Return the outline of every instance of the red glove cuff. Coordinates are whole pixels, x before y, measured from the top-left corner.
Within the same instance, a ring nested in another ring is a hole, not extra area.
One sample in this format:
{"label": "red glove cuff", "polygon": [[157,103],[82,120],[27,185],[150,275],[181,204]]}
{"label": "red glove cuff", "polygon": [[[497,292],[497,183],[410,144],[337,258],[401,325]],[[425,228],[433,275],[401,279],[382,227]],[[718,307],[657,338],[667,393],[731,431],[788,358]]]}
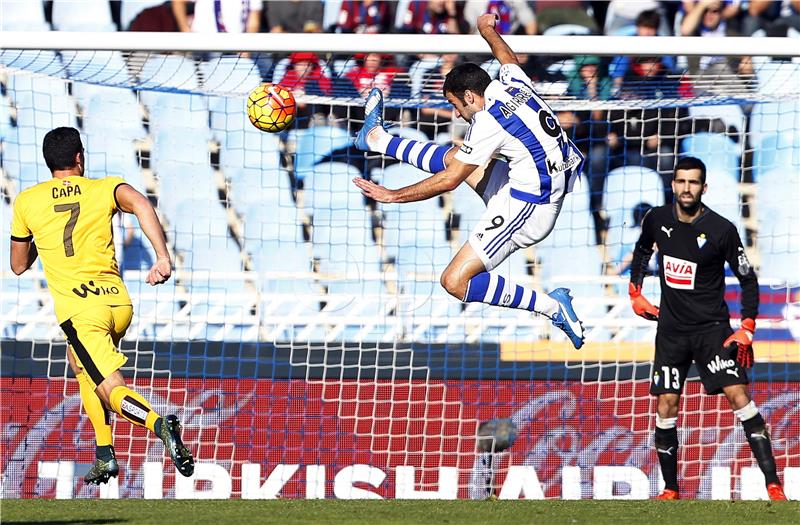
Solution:
{"label": "red glove cuff", "polygon": [[756,326],[755,320],[750,318],[746,318],[741,321],[741,329],[745,330],[751,333],[752,334],[755,332]]}

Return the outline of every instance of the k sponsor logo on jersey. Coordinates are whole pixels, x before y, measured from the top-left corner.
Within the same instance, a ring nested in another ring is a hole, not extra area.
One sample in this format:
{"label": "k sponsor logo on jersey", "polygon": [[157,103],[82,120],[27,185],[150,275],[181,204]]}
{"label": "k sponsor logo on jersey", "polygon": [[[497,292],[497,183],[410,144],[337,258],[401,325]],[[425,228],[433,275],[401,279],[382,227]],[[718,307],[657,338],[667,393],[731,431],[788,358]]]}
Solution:
{"label": "k sponsor logo on jersey", "polygon": [[696,263],[678,258],[665,255],[663,257],[665,283],[672,288],[679,289],[694,289],[697,266]]}

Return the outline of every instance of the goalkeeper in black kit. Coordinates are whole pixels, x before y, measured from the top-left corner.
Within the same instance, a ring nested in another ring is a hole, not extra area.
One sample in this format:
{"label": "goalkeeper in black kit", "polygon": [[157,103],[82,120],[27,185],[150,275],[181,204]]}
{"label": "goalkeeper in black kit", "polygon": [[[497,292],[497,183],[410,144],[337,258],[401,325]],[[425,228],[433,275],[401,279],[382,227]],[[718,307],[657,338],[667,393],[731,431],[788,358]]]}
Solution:
{"label": "goalkeeper in black kit", "polygon": [[[764,475],[770,500],[786,500],[777,472],[769,434],[765,422],[749,393],[747,371],[753,364],[752,342],[759,302],[757,278],[745,254],[738,232],[733,224],[704,205],[700,197],[707,190],[705,165],[698,159],[686,156],[677,163],[672,181],[675,203],[651,209],[643,219],[641,235],[634,250],[629,291],[632,307],[637,315],[658,322],[650,393],[658,397],[654,442],[666,488],[656,499],[679,500],[677,423],[680,396],[691,362],[695,362],[705,389],[710,394],[725,394],[735,415],[742,424],[750,447]],[[725,284],[724,267],[726,261],[742,285],[741,326],[735,333],[730,327],[729,312],[724,299]],[[661,300],[660,309],[654,306],[641,294],[641,285],[655,244],[658,249]]]}

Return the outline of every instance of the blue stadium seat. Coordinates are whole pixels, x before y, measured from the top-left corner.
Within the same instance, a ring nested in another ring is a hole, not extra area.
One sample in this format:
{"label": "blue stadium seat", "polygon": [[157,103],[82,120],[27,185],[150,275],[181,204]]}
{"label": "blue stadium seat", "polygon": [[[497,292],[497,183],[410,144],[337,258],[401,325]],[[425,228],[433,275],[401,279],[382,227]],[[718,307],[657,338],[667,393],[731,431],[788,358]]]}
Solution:
{"label": "blue stadium seat", "polygon": [[119,176],[124,178],[139,191],[143,192],[145,188],[138,162],[136,150],[132,140],[124,138],[107,137],[98,132],[82,137],[87,158],[86,173],[89,178],[101,178],[107,176]]}
{"label": "blue stadium seat", "polygon": [[258,249],[259,244],[267,241],[302,242],[300,217],[297,209],[293,204],[267,205],[263,203],[253,203],[246,208],[243,215],[244,223],[244,237],[246,248],[251,251]]}
{"label": "blue stadium seat", "polygon": [[277,168],[280,164],[280,157],[281,145],[277,134],[267,133],[257,130],[250,122],[244,110],[244,102],[240,100],[231,98],[214,98],[210,100],[212,134],[221,144],[220,163],[223,168],[261,168],[268,169]]}
{"label": "blue stadium seat", "polygon": [[0,140],[6,140],[14,131],[11,120],[11,116],[9,104],[9,100],[5,96],[0,96]]}
{"label": "blue stadium seat", "polygon": [[758,221],[758,245],[761,255],[761,269],[759,276],[765,278],[779,278],[792,283],[800,282],[798,271],[800,264],[800,232],[797,227],[800,222],[800,209],[797,205],[797,197],[800,193],[800,176],[799,172],[788,173],[783,168],[761,174],[757,187],[756,213]]}
{"label": "blue stadium seat", "polygon": [[3,15],[0,19],[0,31],[50,31],[50,25],[46,22],[43,2],[39,2],[28,0],[4,0],[2,7],[3,9]]}
{"label": "blue stadium seat", "polygon": [[727,172],[712,169],[707,171],[706,181],[708,186],[708,190],[702,197],[702,201],[713,210],[732,222],[737,228],[742,236],[744,232],[741,217],[741,199],[739,189],[739,182]]}
{"label": "blue stadium seat", "polygon": [[161,164],[157,171],[159,183],[158,196],[158,207],[170,218],[174,218],[175,213],[180,205],[187,201],[200,200],[210,205],[218,200],[218,190],[211,168],[207,164],[171,163]]}
{"label": "blue stadium seat", "polygon": [[199,87],[194,60],[178,55],[152,55],[144,64],[139,75],[140,83],[137,87],[141,89],[140,98],[148,106],[153,105],[158,98],[166,92],[185,92],[195,90]]}
{"label": "blue stadium seat", "polygon": [[779,169],[789,172],[796,173],[800,168],[800,129],[796,130],[787,130],[778,134],[764,135],[759,147],[755,148],[753,165],[754,171],[754,179],[758,181],[762,173],[768,172]]}
{"label": "blue stadium seat", "polygon": [[389,129],[388,131],[391,135],[396,136],[402,138],[414,140],[422,142],[428,142],[429,140],[427,136],[423,132],[418,129],[410,127],[404,127],[396,126]]}
{"label": "blue stadium seat", "polygon": [[781,135],[788,132],[795,133],[800,129],[800,101],[788,98],[777,102],[769,102],[757,103],[753,108],[751,115],[749,128],[750,144],[757,150],[766,137]]}
{"label": "blue stadium seat", "polygon": [[696,119],[703,118],[722,121],[726,128],[732,127],[739,131],[744,130],[744,115],[740,106],[736,105],[709,105],[705,106],[689,106],[689,115]]}
{"label": "blue stadium seat", "polygon": [[105,138],[112,137],[122,138],[130,140],[144,139],[147,135],[142,122],[142,109],[136,97],[132,91],[120,88],[109,88],[109,90],[95,93],[85,102],[83,128],[86,133],[90,135],[96,134]]}
{"label": "blue stadium seat", "polygon": [[352,142],[352,138],[347,130],[331,126],[316,126],[303,130],[292,130],[289,135],[289,140],[295,140],[295,169],[298,177],[302,178],[314,169],[315,164],[334,151],[340,149],[348,147]]}
{"label": "blue stadium seat", "polygon": [[[319,293],[319,288],[305,275],[311,272],[311,259],[308,246],[302,242],[269,240],[262,243],[259,250],[253,253],[254,269],[258,272],[261,279],[261,290],[266,293]],[[270,272],[280,272],[286,275],[280,278],[269,276]]]}
{"label": "blue stadium seat", "polygon": [[467,237],[478,222],[485,211],[486,207],[483,201],[468,184],[464,182],[451,192],[453,211],[460,216],[459,229],[461,233],[461,240],[466,241]]}
{"label": "blue stadium seat", "polygon": [[77,2],[73,0],[54,0],[52,7],[52,21],[54,29],[61,31],[106,32],[112,32],[117,30],[116,24],[113,22],[109,3],[104,1],[85,2]]}
{"label": "blue stadium seat", "polygon": [[701,159],[705,164],[708,171],[727,172],[735,179],[738,180],[738,172],[740,164],[741,148],[725,135],[714,133],[696,133],[688,137],[684,138],[681,144],[682,153]]}
{"label": "blue stadium seat", "polygon": [[65,65],[69,78],[76,82],[97,84],[101,84],[105,87],[111,86],[130,87],[132,83],[132,78],[122,55],[119,51],[62,51],[62,59]]}
{"label": "blue stadium seat", "polygon": [[279,168],[264,169],[246,168],[229,168],[224,172],[229,179],[229,196],[234,206],[238,211],[243,212],[252,204],[257,204],[267,208],[288,207],[295,207],[292,196],[289,177],[286,171]]}
{"label": "blue stadium seat", "polygon": [[304,205],[305,209],[315,215],[317,210],[364,210],[364,199],[359,189],[352,182],[352,178],[361,178],[361,172],[356,168],[345,163],[331,162],[316,165],[313,171],[306,176],[304,188],[305,192]]}
{"label": "blue stadium seat", "polygon": [[[638,203],[646,203],[656,207],[664,203],[663,184],[660,175],[654,171],[643,167],[629,166],[612,170],[607,176],[605,191],[605,208],[609,217],[609,228],[620,228],[625,222],[630,222],[631,211]],[[577,191],[573,197],[578,197]]]}
{"label": "blue stadium seat", "polygon": [[162,165],[179,163],[186,164],[188,169],[195,166],[207,167],[210,161],[209,154],[208,137],[201,133],[188,133],[182,130],[174,130],[169,129],[161,131],[154,136],[154,141],[151,153],[151,160],[154,169],[158,172]]}
{"label": "blue stadium seat", "polygon": [[209,116],[206,98],[200,95],[175,93],[165,93],[160,95],[148,105],[151,131],[157,133],[163,130],[177,130],[189,133],[195,133],[210,138],[211,134],[208,126]]}

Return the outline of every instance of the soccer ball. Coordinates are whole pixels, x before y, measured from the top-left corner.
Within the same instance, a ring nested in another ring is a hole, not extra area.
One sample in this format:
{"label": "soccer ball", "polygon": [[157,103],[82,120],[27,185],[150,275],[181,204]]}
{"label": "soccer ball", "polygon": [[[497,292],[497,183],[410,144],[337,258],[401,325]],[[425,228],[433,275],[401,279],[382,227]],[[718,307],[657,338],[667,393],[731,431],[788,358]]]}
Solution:
{"label": "soccer ball", "polygon": [[482,422],[478,428],[476,445],[479,452],[500,452],[509,448],[514,444],[517,436],[517,427],[510,418],[504,418],[502,419],[494,419]]}
{"label": "soccer ball", "polygon": [[268,132],[278,132],[284,130],[293,122],[296,111],[296,105],[294,97],[291,91],[277,84],[264,83],[251,91],[247,101],[247,113],[252,124],[260,130]]}

